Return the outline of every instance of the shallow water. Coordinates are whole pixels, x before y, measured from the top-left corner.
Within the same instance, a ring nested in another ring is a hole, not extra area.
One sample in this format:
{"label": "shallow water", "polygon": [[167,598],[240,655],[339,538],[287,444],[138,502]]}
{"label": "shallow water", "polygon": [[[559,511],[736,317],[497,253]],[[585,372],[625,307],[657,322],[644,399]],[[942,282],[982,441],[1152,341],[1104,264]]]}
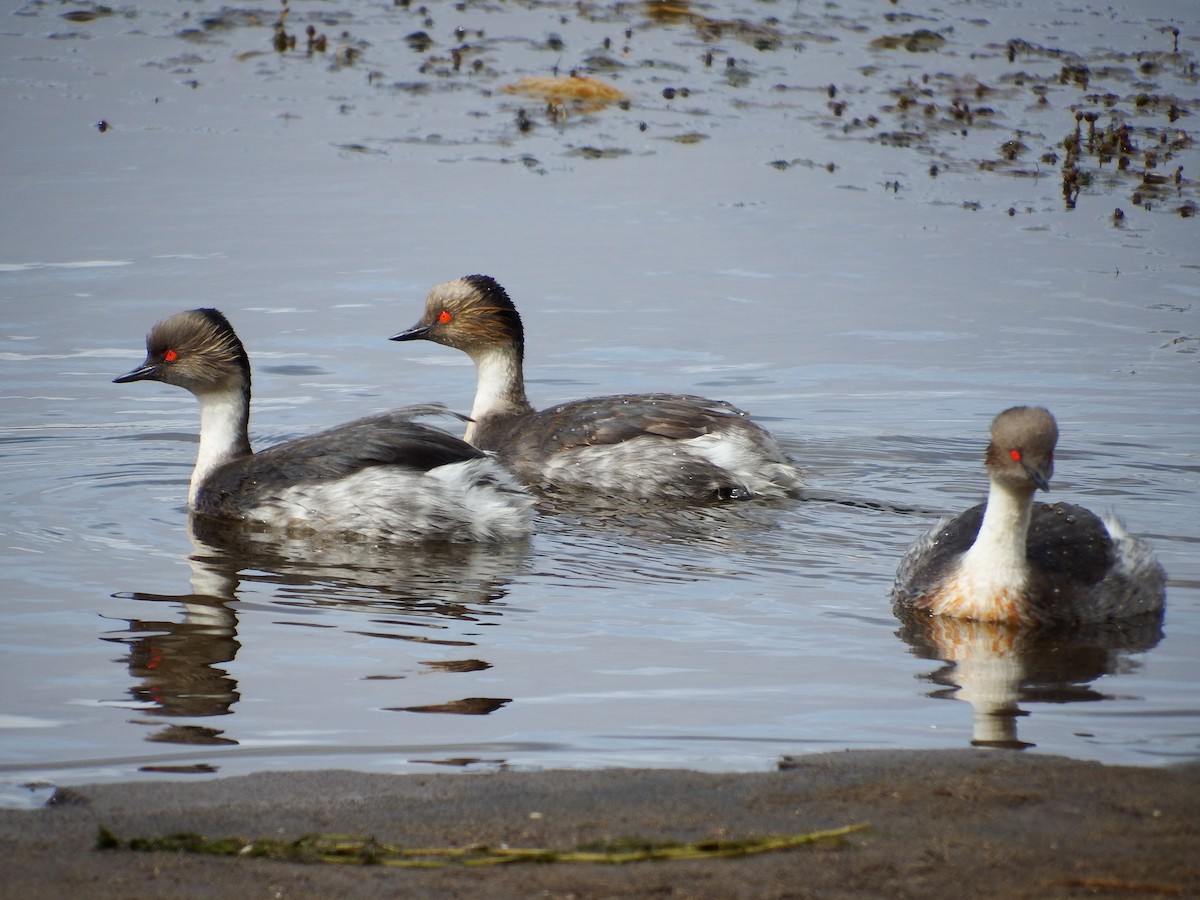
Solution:
{"label": "shallow water", "polygon": [[[0,17],[0,103],[5,123],[0,270],[0,581],[3,603],[0,775],[7,803],[35,802],[44,793],[21,785],[334,766],[397,772],[486,767],[679,766],[715,770],[769,769],[782,755],[852,747],[963,747],[974,739],[1113,763],[1157,765],[1200,755],[1199,418],[1197,412],[1200,277],[1195,196],[1200,14],[1183,1],[1116,4],[953,3],[921,12],[878,4],[729,3],[725,9],[557,4],[417,9],[293,3],[283,29],[299,36],[297,50],[271,49],[278,9],[147,3],[77,22],[57,6],[27,3]],[[701,392],[751,409],[805,466],[806,501],[675,513],[648,509],[547,510],[527,547],[394,553],[217,547],[190,533],[184,504],[198,421],[192,397],[158,385],[111,385],[142,358],[141,336],[156,319],[183,308],[214,304],[231,316],[256,365],[252,436],[259,447],[393,405],[435,399],[468,410],[474,371],[451,349],[385,340],[415,320],[430,285],[471,271],[496,275],[525,314],[533,402],[639,390]],[[1154,544],[1171,577],[1163,630],[1028,638],[993,634],[921,635],[893,618],[887,592],[902,550],[939,515],[979,501],[987,423],[1000,408],[1025,401],[1050,405],[1062,426],[1054,497],[1114,510]],[[558,116],[499,87],[556,69],[589,71],[626,91],[629,104]],[[1079,193],[1065,198],[1062,142],[1076,130],[1075,112],[1096,112],[1098,132],[1128,124],[1136,147],[1127,169],[1085,151]],[[925,53],[884,47],[879,38],[931,30],[946,42]],[[305,24],[330,37],[326,52],[305,53]],[[360,51],[349,64],[335,61],[336,44]]]}

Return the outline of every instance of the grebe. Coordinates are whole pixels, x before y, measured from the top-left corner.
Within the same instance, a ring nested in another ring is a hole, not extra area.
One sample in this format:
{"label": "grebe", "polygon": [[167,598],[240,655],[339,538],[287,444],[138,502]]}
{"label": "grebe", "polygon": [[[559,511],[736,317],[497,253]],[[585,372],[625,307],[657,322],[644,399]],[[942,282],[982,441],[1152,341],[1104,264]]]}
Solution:
{"label": "grebe", "polygon": [[801,475],[768,432],[750,420],[747,413],[727,403],[690,395],[636,394],[582,399],[535,412],[526,396],[523,372],[524,334],[520,316],[502,286],[489,276],[471,275],[435,286],[429,293],[423,317],[416,325],[390,338],[397,341],[425,339],[464,351],[477,367],[477,391],[464,439],[478,447],[497,452],[525,481],[541,489],[584,489],[632,499],[665,499],[690,502],[797,495],[801,486]]}
{"label": "grebe", "polygon": [[1129,535],[1115,517],[1101,518],[1078,505],[1033,503],[1035,489],[1048,490],[1058,430],[1052,413],[1042,407],[1013,407],[1002,412],[993,420],[985,461],[990,483],[987,501],[953,518],[946,518],[910,547],[897,572],[893,595],[898,607],[967,619],[1018,624],[1095,623],[1160,611],[1164,603],[1165,573],[1146,542]]}
{"label": "grebe", "polygon": [[417,540],[490,541],[522,537],[530,532],[532,496],[497,460],[444,431],[411,421],[411,416],[446,412],[439,406],[409,407],[360,419],[254,453],[248,438],[251,384],[249,357],[225,316],[215,309],[196,309],[175,314],[156,324],[147,337],[147,357],[141,366],[114,380],[117,384],[150,379],[185,388],[197,397],[201,410],[200,446],[187,497],[191,511],[201,515],[299,533],[352,535],[378,541]]}

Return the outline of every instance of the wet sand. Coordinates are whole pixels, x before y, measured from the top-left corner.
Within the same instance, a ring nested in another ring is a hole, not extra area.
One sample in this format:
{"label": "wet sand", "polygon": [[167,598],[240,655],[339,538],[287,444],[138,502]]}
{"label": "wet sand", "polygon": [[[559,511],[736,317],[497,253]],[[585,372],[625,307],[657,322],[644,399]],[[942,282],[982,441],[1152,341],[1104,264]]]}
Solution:
{"label": "wet sand", "polygon": [[[1157,769],[1114,767],[1047,756],[987,750],[855,751],[798,757],[780,772],[710,775],[676,770],[625,770],[387,776],[340,771],[262,774],[211,781],[96,785],[60,790],[52,807],[33,811],[0,810],[0,858],[5,896],[28,898],[86,896],[91,898],[336,897],[427,896],[452,897],[955,897],[1200,896],[1200,764]],[[95,849],[99,824],[124,839],[185,831],[217,836],[293,838],[312,832],[364,835],[408,847],[480,845],[569,849],[578,845],[634,838],[655,842],[745,838],[834,828],[868,822],[871,827],[839,840],[750,857],[620,864],[541,863],[426,869],[310,864],[177,853]]]}

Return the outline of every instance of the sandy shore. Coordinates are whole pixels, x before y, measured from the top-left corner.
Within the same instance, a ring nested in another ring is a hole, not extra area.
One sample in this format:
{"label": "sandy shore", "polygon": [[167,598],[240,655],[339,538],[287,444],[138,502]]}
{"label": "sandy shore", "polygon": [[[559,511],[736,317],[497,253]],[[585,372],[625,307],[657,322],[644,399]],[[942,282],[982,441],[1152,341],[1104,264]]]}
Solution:
{"label": "sandy shore", "polygon": [[[798,757],[791,768],[772,773],[706,774],[673,770],[627,770],[389,776],[337,771],[265,774],[211,781],[97,785],[60,791],[55,805],[36,811],[0,810],[0,894],[20,898],[415,897],[955,897],[1200,896],[1200,763],[1169,769],[1123,768],[1030,754],[966,749],[930,752],[859,751]],[[213,837],[294,838],[313,832],[369,835],[393,845],[458,847],[477,844],[568,849],[584,844],[634,838],[658,842],[789,834],[865,822],[871,827],[836,841],[751,857],[619,864],[533,863],[473,868],[408,869],[310,864],[177,853],[95,849],[99,824],[125,839],[188,831]]]}

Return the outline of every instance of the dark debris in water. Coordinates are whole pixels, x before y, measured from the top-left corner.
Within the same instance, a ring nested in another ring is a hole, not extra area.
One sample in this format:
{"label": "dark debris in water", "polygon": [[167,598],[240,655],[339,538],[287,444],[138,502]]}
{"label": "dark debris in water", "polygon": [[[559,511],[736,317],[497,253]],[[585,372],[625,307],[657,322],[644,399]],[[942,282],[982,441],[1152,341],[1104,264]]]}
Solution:
{"label": "dark debris in water", "polygon": [[568,156],[581,157],[587,159],[612,159],[630,155],[632,151],[624,148],[600,148],[592,146],[583,146],[570,149],[566,152]]}
{"label": "dark debris in water", "polygon": [[664,139],[683,144],[695,144],[708,139],[710,136],[706,134],[692,131],[680,134],[668,136]]}
{"label": "dark debris in water", "polygon": [[[1068,208],[1075,208],[1080,193],[1095,184],[1101,174],[1105,174],[1111,183],[1129,192],[1130,202],[1147,210],[1165,207],[1189,218],[1195,211],[1195,181],[1184,177],[1183,166],[1177,163],[1178,154],[1192,146],[1192,138],[1180,129],[1143,124],[1113,107],[1106,116],[1108,124],[1098,128],[1102,115],[1094,110],[1075,112],[1075,128],[1062,139],[1063,158],[1061,172],[1063,198]],[[1115,222],[1124,222],[1124,211],[1118,216],[1114,215]]]}
{"label": "dark debris in water", "polygon": [[[75,23],[86,23],[116,15],[116,11],[112,7],[96,4],[89,4],[87,8],[74,10],[62,14],[62,18]],[[133,18],[134,13],[127,13],[128,17]]]}
{"label": "dark debris in water", "polygon": [[[887,90],[896,100],[840,124],[844,136],[860,136],[872,119],[881,126],[870,138],[881,144],[915,151],[938,158],[930,169],[931,176],[952,167],[1022,177],[1057,177],[1065,207],[1073,210],[1084,195],[1123,192],[1128,203],[1146,210],[1165,210],[1189,218],[1196,209],[1196,183],[1186,177],[1179,155],[1193,148],[1193,139],[1183,125],[1196,103],[1146,82],[1147,77],[1170,75],[1185,85],[1197,83],[1195,61],[1176,51],[1132,55],[1103,49],[1089,57],[1015,38],[1003,46],[1004,58],[1015,67],[989,84],[969,74],[923,73],[918,77],[906,73],[904,83]],[[1006,139],[991,142],[989,153],[973,140],[976,132],[1011,128]],[[1044,133],[1028,128],[1034,119],[1039,123],[1070,123],[1065,136],[1055,137],[1052,125]],[[829,103],[837,118],[846,119],[851,104],[841,99]],[[980,153],[973,159],[962,157],[964,147],[973,147]],[[895,49],[894,43],[875,41],[875,49]],[[988,44],[976,52],[995,53],[1002,48]],[[1124,224],[1127,215],[1122,211],[1113,224]]]}
{"label": "dark debris in water", "polygon": [[338,150],[344,153],[362,155],[383,155],[387,151],[377,148],[373,148],[361,143],[345,143],[336,145]]}
{"label": "dark debris in water", "polygon": [[411,33],[406,36],[405,40],[410,48],[416,52],[421,53],[426,53],[431,49],[434,44],[433,38],[426,32],[422,30],[418,30]]}
{"label": "dark debris in water", "polygon": [[462,715],[487,715],[500,709],[512,702],[511,698],[498,698],[470,697],[444,703],[418,706],[385,708],[389,711],[401,711],[419,713],[449,714]]}
{"label": "dark debris in water", "polygon": [[871,41],[870,45],[873,49],[882,50],[891,50],[902,49],[911,53],[923,53],[937,51],[946,44],[946,40],[940,33],[927,29],[918,29],[910,33],[884,36]]}
{"label": "dark debris in water", "polygon": [[465,659],[461,660],[421,661],[421,665],[425,666],[435,671],[456,673],[482,671],[491,668],[491,664],[479,659]]}
{"label": "dark debris in water", "polygon": [[823,169],[832,174],[837,170],[837,164],[832,162],[821,163],[808,159],[797,158],[789,160],[780,159],[771,161],[767,164],[780,171],[785,171],[788,169],[799,166],[808,169]]}
{"label": "dark debris in water", "polygon": [[[1190,219],[1200,214],[1192,120],[1200,106],[1196,37],[1168,22],[1144,23],[1137,52],[1098,45],[1085,52],[1077,40],[1057,45],[1034,25],[1027,34],[1004,34],[986,19],[867,5],[862,15],[848,9],[764,6],[759,15],[721,16],[713,7],[672,0],[582,6],[550,0],[544,30],[502,31],[505,19],[496,8],[462,9],[451,19],[440,7],[398,3],[370,11],[277,1],[278,5],[182,11],[173,32],[186,43],[229,46],[233,60],[276,58],[279,66],[321,63],[331,78],[359,79],[359,88],[417,98],[436,109],[447,90],[478,99],[480,106],[459,118],[464,130],[430,142],[454,146],[557,141],[561,155],[607,160],[632,155],[643,140],[657,140],[656,148],[721,139],[717,131],[687,126],[700,118],[739,119],[782,111],[796,128],[797,148],[817,138],[867,141],[926,158],[920,170],[939,179],[937,202],[963,202],[944,193],[956,187],[954,176],[1056,180],[1065,209],[1099,197],[1115,227],[1129,227],[1134,213],[1166,213]],[[520,95],[521,85],[574,82],[611,88],[611,99]],[[383,154],[381,144],[413,140],[411,133],[330,142],[345,157]],[[832,46],[846,60],[866,56],[868,63],[840,71],[796,65],[797,58]],[[136,16],[125,8],[84,2],[56,15],[80,26],[110,16]],[[177,53],[164,67],[188,70],[221,61]],[[784,170],[823,168],[783,156],[752,161]],[[505,157],[544,175],[544,150]],[[357,116],[356,105],[340,94],[342,116]],[[1028,187],[999,208],[1027,203]],[[597,132],[567,143],[568,130]],[[703,98],[704,107],[681,105],[688,97]],[[263,77],[278,77],[278,68],[259,67]]]}

